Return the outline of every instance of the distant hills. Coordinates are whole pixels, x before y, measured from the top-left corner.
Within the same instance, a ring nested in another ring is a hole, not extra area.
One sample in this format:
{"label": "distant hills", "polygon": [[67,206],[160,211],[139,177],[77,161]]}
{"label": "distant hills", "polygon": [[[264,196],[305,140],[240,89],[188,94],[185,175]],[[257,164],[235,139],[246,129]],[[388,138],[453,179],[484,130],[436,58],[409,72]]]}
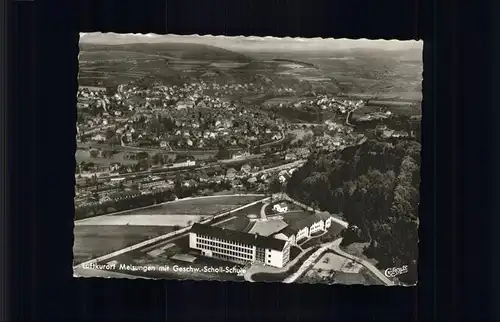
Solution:
{"label": "distant hills", "polygon": [[[342,39],[254,37],[198,36],[121,34],[107,33],[81,34],[79,82],[86,85],[112,86],[142,79],[148,75],[168,84],[184,83],[202,77],[207,81],[221,83],[253,83],[308,91],[315,90],[333,93],[341,92],[372,94],[378,97],[382,92],[399,96],[410,95],[421,90],[414,85],[422,80],[422,42],[357,40]],[[291,66],[299,64],[303,67]]]}
{"label": "distant hills", "polygon": [[125,51],[129,52],[142,53],[149,55],[153,55],[164,56],[165,58],[169,58],[187,60],[199,60],[216,62],[217,61],[228,61],[244,63],[252,61],[251,59],[245,55],[228,50],[204,44],[184,43],[141,43],[119,44],[102,44],[80,43],[80,51],[84,53],[89,52],[101,51],[112,52]]}
{"label": "distant hills", "polygon": [[192,43],[209,45],[230,50],[242,52],[265,52],[269,51],[274,52],[309,52],[314,51],[318,52],[347,51],[358,49],[364,49],[382,51],[397,51],[412,50],[417,52],[422,51],[423,45],[422,41],[379,40],[357,39],[323,39],[318,37],[314,38],[267,37],[247,36],[182,35],[134,34],[98,33],[82,33],[80,41],[82,43],[119,44],[132,43],[165,43],[169,42],[178,43]]}

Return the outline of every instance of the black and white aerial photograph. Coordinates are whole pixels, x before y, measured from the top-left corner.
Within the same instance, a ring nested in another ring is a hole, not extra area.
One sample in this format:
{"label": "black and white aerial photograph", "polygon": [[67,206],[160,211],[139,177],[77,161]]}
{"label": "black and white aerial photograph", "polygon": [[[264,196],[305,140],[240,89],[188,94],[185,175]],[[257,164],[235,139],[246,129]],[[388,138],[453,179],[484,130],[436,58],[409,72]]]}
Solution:
{"label": "black and white aerial photograph", "polygon": [[130,278],[255,282],[349,284],[391,286],[411,286],[417,284],[422,99],[423,41],[196,35],[80,33],[76,131],[73,269],[75,277]]}

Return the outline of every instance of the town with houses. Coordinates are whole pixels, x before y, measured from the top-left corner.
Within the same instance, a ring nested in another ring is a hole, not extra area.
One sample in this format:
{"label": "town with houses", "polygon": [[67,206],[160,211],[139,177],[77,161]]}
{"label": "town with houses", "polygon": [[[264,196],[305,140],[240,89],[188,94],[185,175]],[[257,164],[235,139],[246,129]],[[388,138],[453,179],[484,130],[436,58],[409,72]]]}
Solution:
{"label": "town with houses", "polygon": [[[395,140],[417,138],[419,129],[400,125],[392,107],[364,97],[303,89],[295,83],[275,82],[260,76],[249,82],[212,81],[221,74],[208,70],[199,74],[171,82],[147,76],[108,86],[99,81],[87,85],[81,78],[77,96],[77,143],[75,175],[75,276],[171,278],[291,282],[351,283],[356,284],[397,285],[400,281],[388,277],[372,264],[346,253],[340,248],[341,232],[351,226],[342,215],[320,210],[313,205],[305,205],[286,194],[286,187],[295,172],[322,153],[334,152],[362,145],[370,139],[385,140],[391,144]],[[106,61],[87,61],[89,68]],[[416,123],[420,122],[420,115],[409,117]],[[236,275],[228,267],[236,268]]]}
{"label": "town with houses", "polygon": [[[304,161],[308,158],[312,150],[323,150],[334,151],[359,142],[366,136],[354,131],[353,127],[331,120],[320,123],[300,124],[289,123],[281,118],[270,116],[267,110],[252,106],[243,106],[227,100],[207,95],[205,91],[217,92],[213,85],[202,82],[198,85],[191,84],[180,87],[155,84],[150,90],[124,84],[119,86],[114,94],[102,87],[81,86],[78,92],[79,119],[77,140],[79,148],[77,154],[89,154],[86,162],[84,157],[78,162],[76,171],[77,189],[77,207],[95,202],[95,185],[99,180],[98,201],[103,202],[151,193],[158,190],[172,190],[175,184],[174,171],[183,172],[187,168],[193,169],[180,184],[186,187],[195,187],[199,185],[228,183],[232,188],[263,192],[274,177],[282,183]],[[362,100],[352,101],[321,96],[311,100],[300,101],[293,106],[300,109],[303,104],[311,104],[344,116],[363,104]],[[407,135],[381,128],[381,136]],[[150,171],[150,175],[129,179],[132,173]],[[241,88],[237,86],[219,86],[226,93]],[[113,155],[120,155],[128,162],[113,161]],[[314,135],[314,128],[320,129],[323,135]],[[193,171],[200,171],[196,177]],[[163,172],[169,175],[158,175]]]}

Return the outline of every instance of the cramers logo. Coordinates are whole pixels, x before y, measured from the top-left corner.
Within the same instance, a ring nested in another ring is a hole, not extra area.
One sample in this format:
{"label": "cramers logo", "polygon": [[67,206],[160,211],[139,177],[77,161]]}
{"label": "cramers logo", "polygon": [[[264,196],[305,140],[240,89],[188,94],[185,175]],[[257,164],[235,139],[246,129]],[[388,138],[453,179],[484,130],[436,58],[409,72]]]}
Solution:
{"label": "cramers logo", "polygon": [[404,274],[408,272],[408,265],[404,265],[404,266],[397,268],[395,267],[386,269],[384,273],[386,277],[396,277],[396,276]]}

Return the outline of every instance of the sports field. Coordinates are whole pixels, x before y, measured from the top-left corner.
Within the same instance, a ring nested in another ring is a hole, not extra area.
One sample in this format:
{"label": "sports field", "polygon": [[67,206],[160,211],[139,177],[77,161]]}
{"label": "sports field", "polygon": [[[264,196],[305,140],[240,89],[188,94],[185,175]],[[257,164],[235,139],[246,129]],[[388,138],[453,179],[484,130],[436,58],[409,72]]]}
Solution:
{"label": "sports field", "polygon": [[[216,214],[234,209],[264,197],[252,195],[248,196],[242,196],[219,196],[211,198],[186,199],[152,207],[142,209],[123,212],[115,214],[99,216],[81,220],[75,222],[74,237],[75,235],[74,250],[75,264],[100,256],[173,231],[175,226],[184,227]],[[258,204],[247,209],[258,208],[252,211],[257,213],[262,205]],[[233,222],[238,228],[245,223]],[[243,210],[234,214],[242,215],[247,213]]]}
{"label": "sports field", "polygon": [[148,239],[167,234],[174,229],[170,226],[128,226],[118,225],[120,226],[102,225],[103,226],[76,226],[74,230],[74,244],[73,248],[74,258],[74,264],[78,264],[87,260],[110,253],[117,250],[130,246]]}
{"label": "sports field", "polygon": [[75,227],[82,226],[159,226],[186,226],[212,216],[212,214],[202,215],[176,214],[172,214],[132,215],[125,214],[119,215],[104,215],[81,220],[75,223]]}
{"label": "sports field", "polygon": [[264,198],[264,196],[249,195],[249,196],[242,195],[236,196],[218,196],[202,198],[187,199],[171,202],[139,210],[134,210],[124,213],[118,214],[115,216],[128,215],[211,215],[230,210]]}

